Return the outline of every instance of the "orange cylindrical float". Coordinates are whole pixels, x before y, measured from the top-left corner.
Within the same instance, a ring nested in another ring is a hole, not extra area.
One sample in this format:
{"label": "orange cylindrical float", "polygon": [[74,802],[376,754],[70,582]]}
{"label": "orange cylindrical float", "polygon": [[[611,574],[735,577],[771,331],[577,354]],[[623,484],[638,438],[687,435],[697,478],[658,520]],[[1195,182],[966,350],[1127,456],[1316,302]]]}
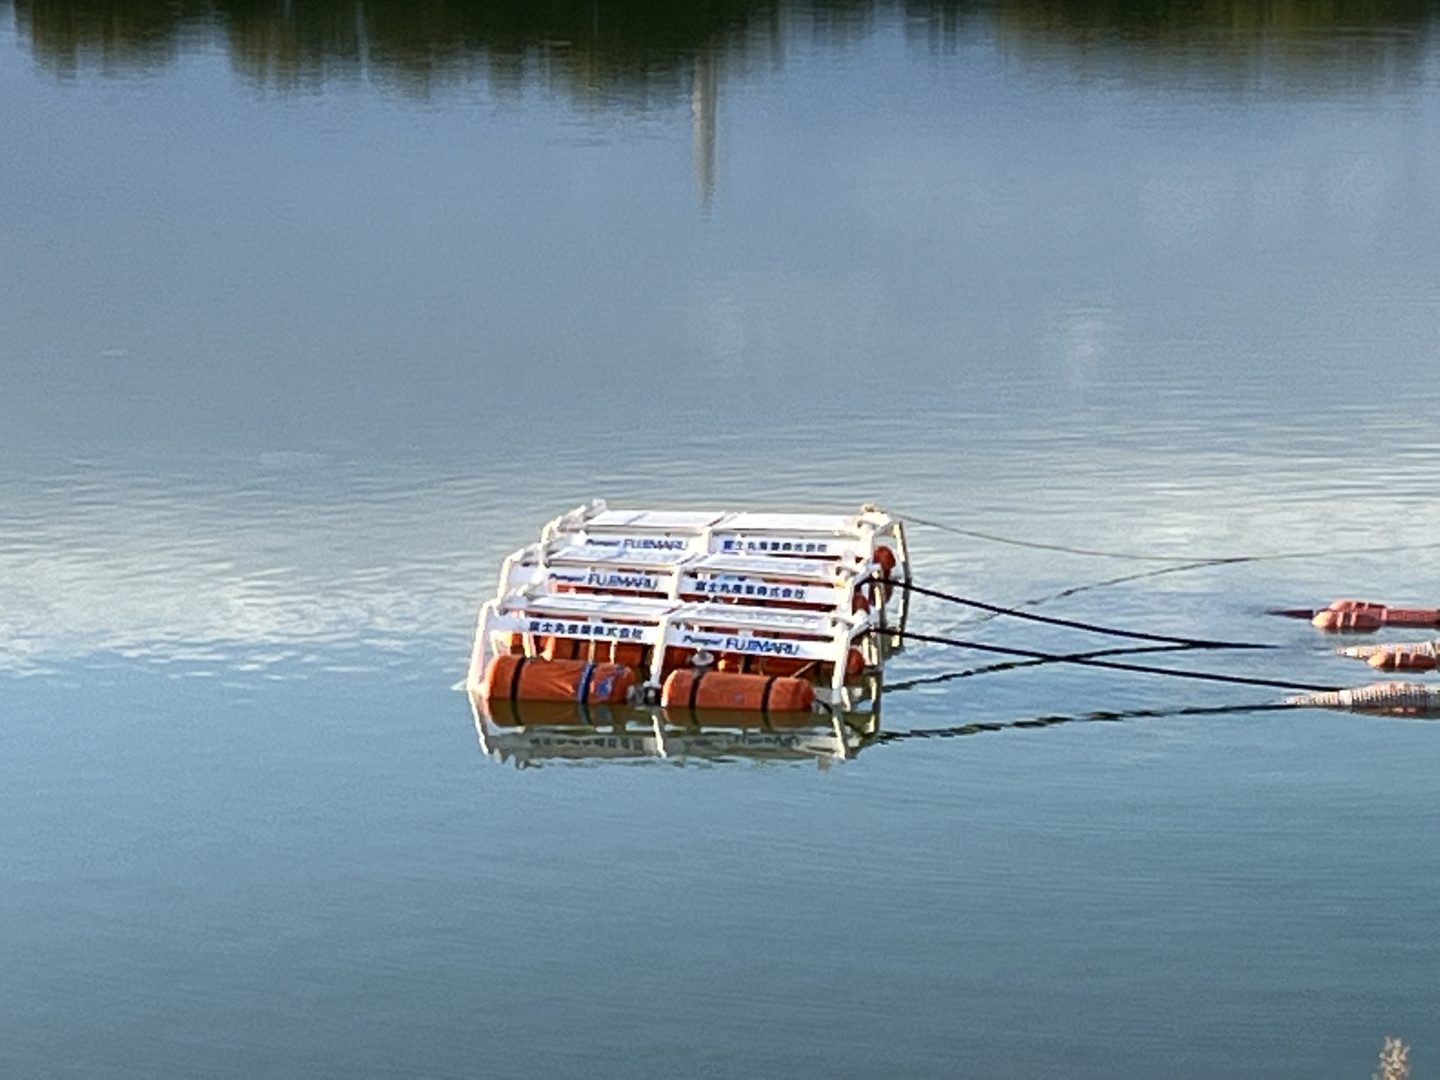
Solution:
{"label": "orange cylindrical float", "polygon": [[892,579],[897,563],[896,555],[890,548],[883,546],[876,546],[872,559],[878,570],[870,587],[870,599],[874,602],[882,605],[888,601],[890,594],[890,586],[885,583]]}
{"label": "orange cylindrical float", "polygon": [[613,642],[546,636],[539,641],[539,653],[545,660],[607,660],[611,663],[634,667],[644,667],[646,648],[643,644],[631,642]]}
{"label": "orange cylindrical float", "polygon": [[539,653],[546,661],[567,660],[587,660],[591,658],[592,643],[575,638],[546,636],[539,641]]}
{"label": "orange cylindrical float", "polygon": [[1401,647],[1382,649],[1369,657],[1367,663],[1378,670],[1433,670],[1440,664],[1434,648],[1426,646],[1417,647]]}
{"label": "orange cylindrical float", "polygon": [[[755,669],[759,672],[768,675],[792,676],[800,674],[818,667],[821,661],[811,659],[764,656],[753,658]],[[845,669],[847,677],[852,677],[861,673],[865,667],[865,660],[860,650],[852,647],[847,652]],[[740,658],[742,654],[721,654],[720,665],[722,670],[743,670],[744,666]]]}
{"label": "orange cylindrical float", "polygon": [[872,560],[881,567],[881,576],[887,579],[891,577],[897,564],[897,557],[891,549],[882,545],[877,545]]}
{"label": "orange cylindrical float", "polygon": [[1385,623],[1391,625],[1431,626],[1440,625],[1440,609],[1428,608],[1411,608],[1385,607],[1382,616]]}
{"label": "orange cylindrical float", "polygon": [[663,658],[663,666],[666,671],[688,666],[694,658],[696,650],[675,646],[666,646]]}
{"label": "orange cylindrical float", "polygon": [[633,642],[611,642],[608,648],[608,656],[611,663],[620,664],[629,667],[639,667],[644,666],[646,659],[646,646]]}
{"label": "orange cylindrical float", "polygon": [[814,699],[814,686],[806,680],[793,677],[725,672],[708,669],[684,668],[672,672],[666,679],[662,689],[661,703],[664,708],[726,709],[767,712],[793,712],[810,710]]}
{"label": "orange cylindrical float", "polygon": [[1385,625],[1440,626],[1440,609],[1399,607],[1363,600],[1344,599],[1332,602],[1327,609],[1316,613],[1312,619],[1312,625],[1326,631],[1373,631]]}
{"label": "orange cylindrical float", "polygon": [[1377,711],[1402,715],[1411,715],[1440,712],[1440,687],[1417,683],[1389,682],[1372,684],[1365,687],[1307,694],[1287,699],[1287,704],[1316,707],[1333,707]]}
{"label": "orange cylindrical float", "polygon": [[1327,606],[1327,610],[1341,612],[1353,612],[1357,611],[1374,613],[1378,615],[1386,612],[1387,604],[1357,599],[1337,599]]}
{"label": "orange cylindrical float", "polygon": [[1315,614],[1312,620],[1312,625],[1319,629],[1327,631],[1344,631],[1367,632],[1378,630],[1384,623],[1383,616],[1371,610],[1346,610],[1326,609]]}
{"label": "orange cylindrical float", "polygon": [[577,702],[581,704],[615,704],[625,702],[634,684],[634,673],[629,667],[613,664],[592,663],[579,660],[549,660],[500,654],[492,659],[487,669],[482,694],[486,699]]}

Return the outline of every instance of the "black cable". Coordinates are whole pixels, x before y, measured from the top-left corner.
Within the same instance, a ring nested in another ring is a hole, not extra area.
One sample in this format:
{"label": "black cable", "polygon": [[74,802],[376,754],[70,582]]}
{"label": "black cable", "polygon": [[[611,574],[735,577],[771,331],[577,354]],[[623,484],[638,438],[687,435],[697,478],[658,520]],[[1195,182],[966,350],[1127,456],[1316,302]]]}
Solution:
{"label": "black cable", "polygon": [[[887,696],[895,693],[928,685],[936,685],[974,676],[1045,665],[1058,662],[1050,659],[1016,659],[926,676],[919,676],[899,682],[885,684],[885,692]],[[1189,645],[1152,645],[1148,646],[1125,646],[1065,655],[1063,659],[1087,659],[1114,656],[1193,651]]]}
{"label": "black cable", "polygon": [[953,534],[1016,547],[1081,555],[1143,561],[1176,562],[1194,561],[1193,556],[1170,556],[1090,549],[1063,545],[1023,540],[976,530],[966,529],[940,522],[913,516],[897,510],[896,515],[906,523],[933,528]]}
{"label": "black cable", "polygon": [[1080,555],[1151,562],[1196,562],[1206,564],[1215,564],[1307,559],[1424,550],[1440,548],[1440,541],[1412,544],[1254,555],[1203,557],[1110,551],[1031,541],[959,527],[906,514],[898,509],[893,512],[906,523],[932,528],[953,534],[1011,546]]}
{"label": "black cable", "polygon": [[1208,649],[1272,649],[1274,645],[1189,638],[1124,630],[1091,623],[1040,615],[1013,608],[1008,608],[899,580],[887,582],[894,587],[953,603],[1015,618],[1128,639],[1150,641]]}
{"label": "black cable", "polygon": [[1012,655],[1101,668],[1233,684],[1271,687],[1280,689],[1327,692],[1342,689],[1337,687],[1206,672],[1188,671],[1096,659],[1083,659],[1080,654],[1066,655],[993,645],[908,631],[891,631],[904,639],[1006,655]]}
{"label": "black cable", "polygon": [[1212,559],[1156,568],[1070,587],[1049,595],[1022,601],[1019,606],[1024,607],[1031,607],[1070,597],[1086,591],[1199,569],[1229,564],[1234,561],[1229,559],[1217,560]]}

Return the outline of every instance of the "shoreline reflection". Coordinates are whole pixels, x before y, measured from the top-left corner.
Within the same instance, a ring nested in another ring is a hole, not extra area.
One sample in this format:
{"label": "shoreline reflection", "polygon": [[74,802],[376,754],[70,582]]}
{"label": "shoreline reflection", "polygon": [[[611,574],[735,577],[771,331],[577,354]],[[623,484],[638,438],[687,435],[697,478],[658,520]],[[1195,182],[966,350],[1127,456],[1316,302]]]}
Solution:
{"label": "shoreline reflection", "polygon": [[182,52],[222,47],[234,72],[260,87],[300,91],[358,79],[422,100],[445,88],[483,82],[502,98],[530,83],[563,91],[577,107],[627,110],[694,103],[696,126],[706,128],[717,74],[778,67],[801,45],[850,48],[893,25],[910,45],[943,55],[976,41],[1013,56],[1068,68],[1078,78],[1118,68],[1139,82],[1176,82],[1231,90],[1252,87],[1258,77],[1306,92],[1343,93],[1423,78],[1438,9],[1431,0],[1390,0],[1304,5],[1268,0],[1253,4],[1214,0],[1179,6],[1155,0],[1118,6],[1096,0],[868,0],[714,0],[683,6],[648,0],[560,0],[542,5],[505,2],[477,5],[437,2],[420,8],[393,0],[315,0],[303,4],[232,0],[0,0],[0,5],[42,66],[65,77],[89,67],[109,74],[154,70],[173,64]]}

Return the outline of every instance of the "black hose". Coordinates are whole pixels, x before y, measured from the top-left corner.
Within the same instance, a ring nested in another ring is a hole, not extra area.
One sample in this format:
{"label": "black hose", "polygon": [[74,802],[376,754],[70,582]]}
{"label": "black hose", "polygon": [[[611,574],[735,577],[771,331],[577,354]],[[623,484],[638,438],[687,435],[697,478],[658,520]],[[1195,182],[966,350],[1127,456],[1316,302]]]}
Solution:
{"label": "black hose", "polygon": [[1150,553],[1111,551],[1032,541],[954,526],[947,523],[914,516],[892,507],[893,512],[906,523],[931,528],[961,536],[1009,546],[1087,556],[1151,562],[1193,562],[1198,566],[1286,560],[1298,560],[1440,549],[1440,541],[1411,544],[1354,548],[1208,557],[1159,555]]}
{"label": "black hose", "polygon": [[1008,608],[899,580],[888,582],[892,586],[930,597],[1000,615],[1127,639],[1158,642],[1207,649],[1273,649],[1275,645],[1190,638],[1125,630],[1091,623],[1040,615],[1013,608]]}
{"label": "black hose", "polygon": [[892,631],[903,639],[1005,655],[1011,655],[1100,668],[1240,685],[1261,686],[1290,690],[1328,692],[1342,689],[1337,687],[1207,672],[1189,671],[1097,659],[1088,659],[1079,654],[1066,655],[994,645],[908,631]]}
{"label": "black hose", "polygon": [[1151,645],[1147,646],[1125,646],[1065,655],[1056,660],[1046,659],[1014,659],[926,676],[919,676],[898,682],[885,684],[886,696],[923,686],[941,684],[976,676],[1050,664],[1063,660],[1100,658],[1114,656],[1193,651],[1188,645]]}

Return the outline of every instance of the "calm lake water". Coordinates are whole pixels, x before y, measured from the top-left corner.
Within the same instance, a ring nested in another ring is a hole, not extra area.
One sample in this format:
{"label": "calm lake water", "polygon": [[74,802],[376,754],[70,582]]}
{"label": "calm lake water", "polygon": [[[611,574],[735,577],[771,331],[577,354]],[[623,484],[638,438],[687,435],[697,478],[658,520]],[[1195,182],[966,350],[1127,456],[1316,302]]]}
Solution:
{"label": "calm lake water", "polygon": [[[1156,658],[1154,662],[1327,685],[1372,681],[1305,625],[1262,613],[1347,596],[1440,601],[1437,550],[1440,522],[1440,11],[1426,3],[977,3],[408,5],[396,2],[0,0],[0,1072],[7,1076],[1367,1077],[1387,1032],[1412,1040],[1418,1076],[1440,1073],[1440,726],[1312,711],[1182,715],[879,743],[846,764],[512,768],[485,757],[459,693],[474,612],[504,556],[559,511],[598,495],[623,504],[885,506],[900,514],[1047,544],[1168,557],[1311,555],[1140,578],[1048,601],[1046,612],[1165,633],[1273,641],[1282,651]],[[1064,714],[1274,702],[1283,692],[1045,666],[921,685],[884,699],[887,732]],[[1162,564],[1028,549],[915,527],[919,581],[1001,602],[1032,601]],[[922,602],[915,628],[1066,652],[1112,643]],[[987,657],[918,645],[891,664],[892,683],[980,665]]]}

